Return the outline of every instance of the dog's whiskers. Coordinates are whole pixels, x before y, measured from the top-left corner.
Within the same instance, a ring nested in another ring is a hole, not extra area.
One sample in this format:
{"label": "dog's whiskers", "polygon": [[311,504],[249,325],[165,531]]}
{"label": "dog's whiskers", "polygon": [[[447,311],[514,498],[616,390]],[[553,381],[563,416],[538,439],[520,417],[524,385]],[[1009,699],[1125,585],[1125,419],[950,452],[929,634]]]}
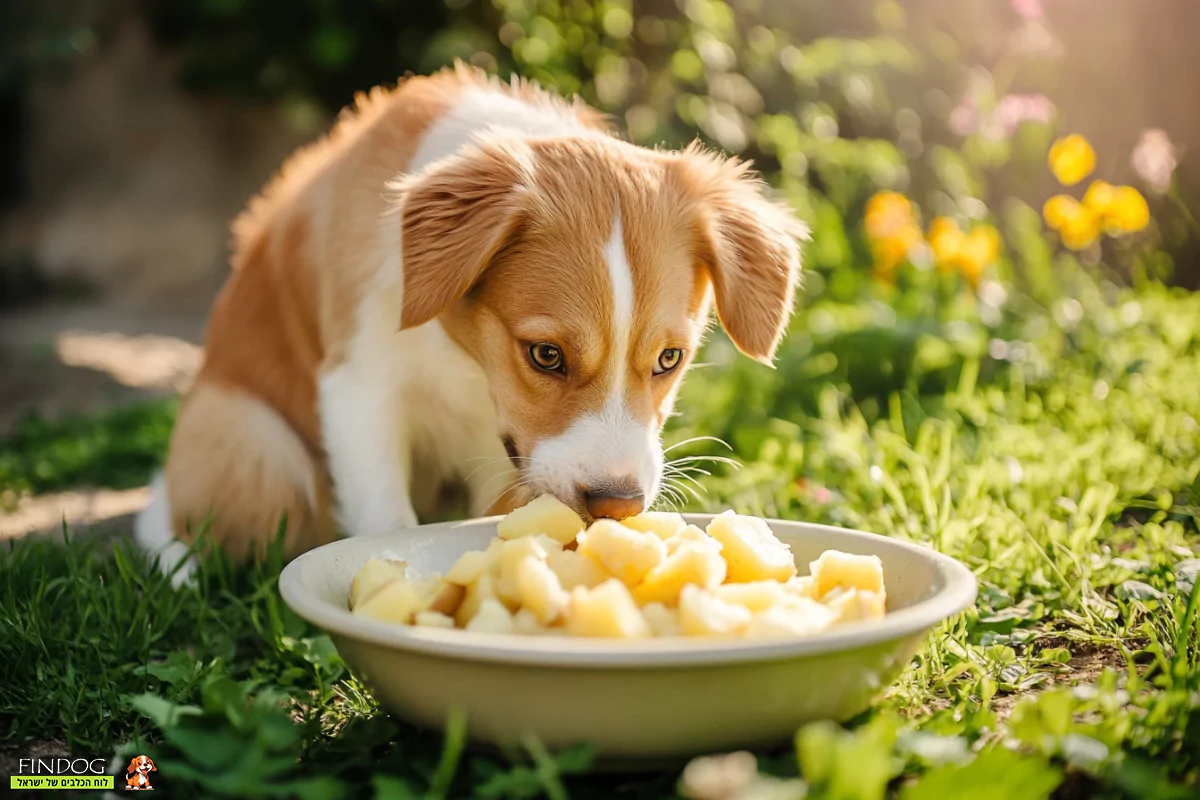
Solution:
{"label": "dog's whiskers", "polygon": [[710,456],[694,455],[692,456],[686,456],[671,460],[665,463],[664,466],[676,466],[682,464],[707,461],[709,462],[726,464],[740,470],[743,465],[735,459],[722,456]]}
{"label": "dog's whiskers", "polygon": [[732,446],[722,439],[714,436],[695,436],[680,441],[668,447],[663,450],[664,454],[683,446],[697,442],[708,441],[715,442],[722,445],[732,452]]}

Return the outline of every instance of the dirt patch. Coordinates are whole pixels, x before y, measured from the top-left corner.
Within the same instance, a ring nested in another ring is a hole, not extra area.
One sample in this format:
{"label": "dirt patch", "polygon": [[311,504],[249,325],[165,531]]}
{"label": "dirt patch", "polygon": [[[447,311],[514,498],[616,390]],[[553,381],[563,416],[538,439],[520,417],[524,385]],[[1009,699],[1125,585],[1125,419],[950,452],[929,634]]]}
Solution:
{"label": "dirt patch", "polygon": [[1041,650],[1053,647],[1066,647],[1072,651],[1071,659],[1056,673],[1051,673],[1048,681],[1033,690],[1000,695],[993,699],[992,710],[1000,722],[1005,722],[1018,702],[1026,697],[1033,696],[1054,686],[1069,685],[1085,685],[1093,683],[1106,668],[1124,670],[1127,664],[1121,652],[1115,648],[1106,646],[1078,645],[1073,649],[1069,640],[1053,638],[1041,641]]}
{"label": "dirt patch", "polygon": [[141,487],[129,490],[80,490],[23,498],[14,512],[0,516],[0,541],[21,537],[32,533],[61,531],[64,521],[70,531],[81,529],[102,529],[112,533],[129,533],[132,529],[132,518],[149,502],[149,488]]}

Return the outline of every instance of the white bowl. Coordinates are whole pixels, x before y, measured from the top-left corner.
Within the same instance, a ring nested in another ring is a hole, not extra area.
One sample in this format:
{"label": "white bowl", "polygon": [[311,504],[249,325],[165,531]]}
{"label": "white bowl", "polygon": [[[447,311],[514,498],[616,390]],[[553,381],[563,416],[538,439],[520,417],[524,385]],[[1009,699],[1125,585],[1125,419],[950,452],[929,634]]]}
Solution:
{"label": "white bowl", "polygon": [[[811,638],[753,641],[690,638],[625,641],[468,633],[464,631],[404,626],[356,617],[347,608],[349,582],[370,556],[389,551],[406,560],[417,575],[446,571],[464,551],[483,548],[495,537],[498,517],[422,526],[393,534],[347,539],[324,545],[297,558],[281,572],[280,588],[284,601],[301,616],[330,634],[340,654],[389,712],[416,724],[440,727],[455,707],[466,711],[470,738],[483,743],[510,744],[531,733],[552,749],[589,742],[601,757],[613,759],[678,757],[722,750],[772,746],[788,741],[800,725],[818,719],[845,719],[865,710],[909,662],[934,626],[970,606],[976,595],[976,578],[963,564],[929,549],[868,533],[815,524],[769,520],[776,535],[790,545],[801,574],[826,548],[881,557],[888,597],[888,615],[882,620],[850,624]],[[704,528],[712,515],[690,514],[685,519]]]}

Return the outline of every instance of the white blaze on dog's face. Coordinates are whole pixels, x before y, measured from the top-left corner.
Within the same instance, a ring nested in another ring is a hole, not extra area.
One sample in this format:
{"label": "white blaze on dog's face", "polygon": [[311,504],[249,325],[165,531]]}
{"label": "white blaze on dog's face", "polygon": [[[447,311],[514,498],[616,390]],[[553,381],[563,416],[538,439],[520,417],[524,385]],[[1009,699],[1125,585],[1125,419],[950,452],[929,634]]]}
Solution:
{"label": "white blaze on dog's face", "polygon": [[586,516],[624,517],[651,505],[659,489],[663,460],[659,434],[672,409],[680,379],[699,347],[713,303],[734,344],[755,359],[770,362],[790,314],[799,266],[797,241],[803,230],[788,213],[764,199],[741,165],[692,150],[681,153],[652,152],[599,135],[547,140],[497,140],[437,164],[401,184],[404,295],[402,328],[437,318],[487,372],[504,442],[520,474],[523,497],[550,492]]}

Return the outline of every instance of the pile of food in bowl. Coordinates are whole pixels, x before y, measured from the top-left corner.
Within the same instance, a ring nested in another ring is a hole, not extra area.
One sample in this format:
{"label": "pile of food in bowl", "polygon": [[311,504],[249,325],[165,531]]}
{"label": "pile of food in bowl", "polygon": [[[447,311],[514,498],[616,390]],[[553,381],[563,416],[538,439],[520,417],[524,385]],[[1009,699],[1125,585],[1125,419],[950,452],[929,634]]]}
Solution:
{"label": "pile of food in bowl", "polygon": [[828,549],[809,565],[809,575],[800,576],[789,546],[778,539],[765,520],[728,511],[711,519],[706,530],[687,523],[679,513],[647,512],[619,521],[599,518],[588,527],[574,510],[547,494],[518,509],[499,522],[497,536],[485,549],[464,553],[445,574],[414,576],[401,558],[372,556],[351,582],[349,600],[351,612],[362,617],[407,625],[462,629],[479,633],[631,639],[652,637],[711,636],[756,638],[813,636],[845,623],[881,618],[885,614],[886,594],[881,559]]}

